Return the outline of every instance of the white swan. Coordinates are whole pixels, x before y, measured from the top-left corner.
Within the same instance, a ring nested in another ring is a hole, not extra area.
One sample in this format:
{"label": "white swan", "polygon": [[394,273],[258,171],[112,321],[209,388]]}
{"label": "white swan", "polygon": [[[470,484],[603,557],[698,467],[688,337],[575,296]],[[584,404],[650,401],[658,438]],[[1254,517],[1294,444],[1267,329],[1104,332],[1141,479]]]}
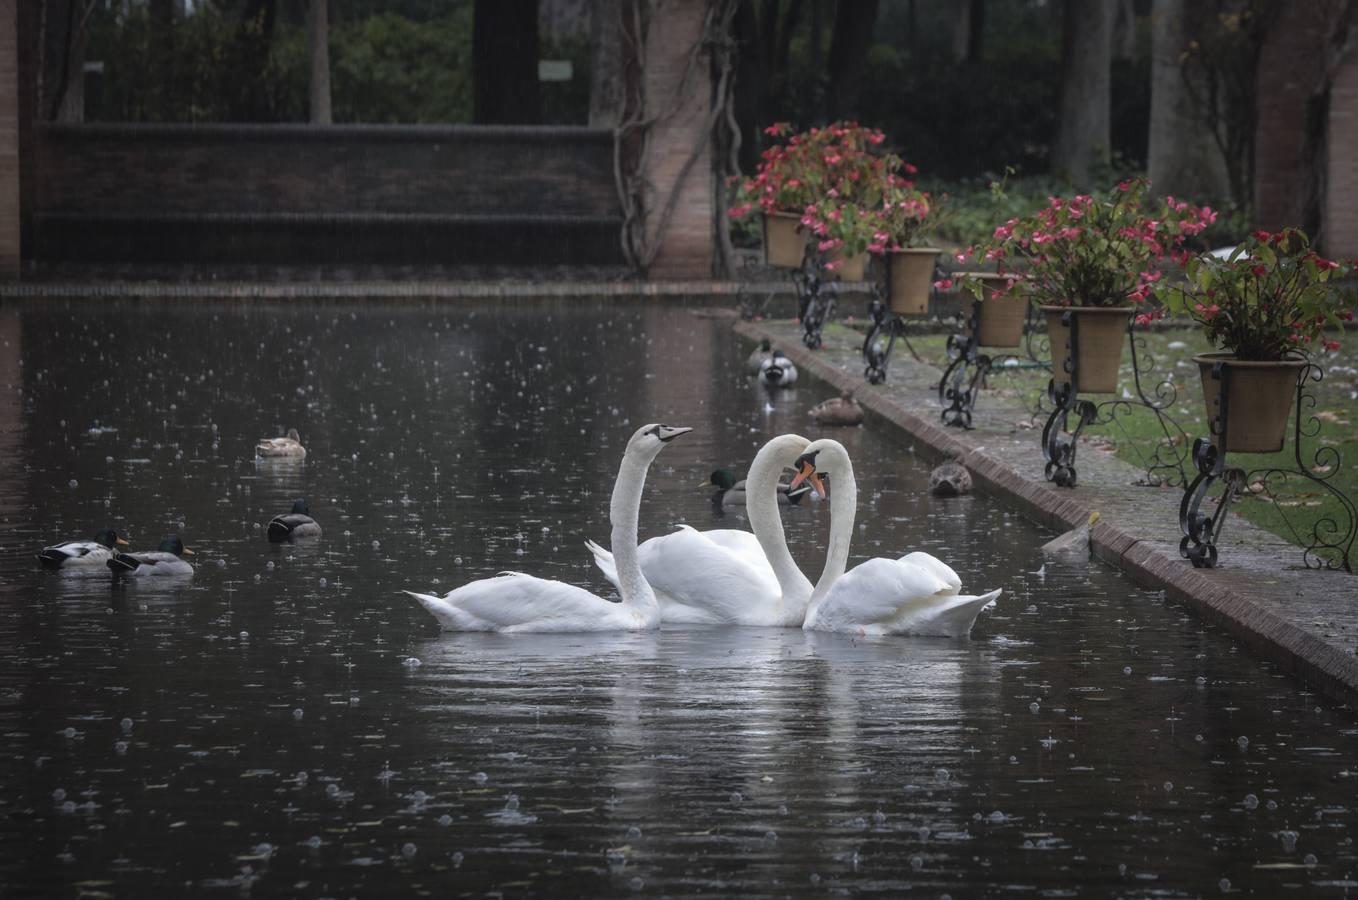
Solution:
{"label": "white swan", "polygon": [[[783,469],[791,465],[809,445],[807,438],[790,434],[773,438],[758,452],[749,470],[746,510],[753,533],[729,528],[699,532],[685,525],[676,532],[647,540],[637,551],[642,572],[656,593],[663,621],[673,623],[798,627],[802,624],[813,587],[795,563],[787,547],[778,507],[776,486]],[[617,585],[613,556],[592,541],[586,543],[606,577]]]}
{"label": "white swan", "polygon": [[833,489],[830,497],[831,531],[825,566],[811,599],[803,625],[805,629],[870,635],[901,634],[954,637],[967,637],[979,613],[1001,595],[998,589],[980,596],[961,595],[961,581],[952,569],[928,553],[914,552],[899,559],[873,558],[845,573],[856,510],[856,483],[848,453],[838,441],[823,439],[812,442],[797,461],[799,472],[793,484],[809,479],[820,494],[825,495],[820,476],[829,475]]}
{"label": "white swan", "polygon": [[519,573],[506,573],[466,584],[441,598],[409,591],[441,624],[446,631],[573,632],[657,629],[661,621],[658,602],[637,561],[637,524],[642,491],[649,466],[668,442],[692,429],[654,424],[641,427],[628,442],[615,483],[610,506],[611,540],[617,555],[621,603],[611,602],[579,587]]}

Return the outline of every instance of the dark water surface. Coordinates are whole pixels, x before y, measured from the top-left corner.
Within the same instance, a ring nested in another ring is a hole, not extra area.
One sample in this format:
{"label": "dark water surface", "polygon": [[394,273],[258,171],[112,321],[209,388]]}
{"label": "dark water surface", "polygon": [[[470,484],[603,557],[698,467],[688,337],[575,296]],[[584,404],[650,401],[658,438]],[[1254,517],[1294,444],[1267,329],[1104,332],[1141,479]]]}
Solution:
{"label": "dark water surface", "polygon": [[[581,541],[608,538],[607,497],[625,439],[648,420],[693,426],[653,467],[642,508],[643,537],[680,523],[725,527],[698,484],[718,465],[742,471],[764,439],[787,430],[820,437],[804,413],[828,391],[805,382],[769,401],[741,375],[745,350],[721,323],[666,305],[571,303],[500,306],[35,305],[0,309],[0,510],[4,516],[0,632],[0,897],[771,896],[1058,897],[1347,896],[1358,887],[1358,855],[1348,828],[1358,817],[1358,725],[1353,717],[1195,619],[1097,565],[1041,563],[1043,534],[986,497],[937,502],[925,494],[927,471],[905,447],[869,430],[835,431],[857,459],[861,501],[854,560],[924,548],[953,564],[970,590],[1005,589],[970,641],[897,638],[871,641],[774,629],[669,629],[633,636],[446,635],[399,588],[444,590],[511,567],[604,590]],[[32,554],[45,543],[88,536],[108,524],[144,549],[176,530],[197,553],[195,577],[125,585],[40,572]],[[785,515],[796,556],[815,579],[828,530],[828,506],[814,504]],[[270,546],[262,526],[303,495],[326,533],[307,545]],[[296,426],[311,452],[304,465],[254,463],[254,440]]]}

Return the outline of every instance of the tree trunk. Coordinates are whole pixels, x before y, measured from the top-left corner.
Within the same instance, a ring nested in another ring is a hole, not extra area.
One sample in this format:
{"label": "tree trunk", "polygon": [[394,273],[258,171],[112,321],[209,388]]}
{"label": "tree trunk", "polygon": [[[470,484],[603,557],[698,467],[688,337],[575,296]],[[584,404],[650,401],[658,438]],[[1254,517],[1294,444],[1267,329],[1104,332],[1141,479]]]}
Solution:
{"label": "tree trunk", "polygon": [[1091,183],[1091,169],[1108,164],[1111,139],[1110,116],[1111,92],[1111,41],[1115,0],[1064,0],[1062,72],[1057,134],[1051,152],[1053,170],[1068,177],[1076,188],[1087,189]]}
{"label": "tree trunk", "polygon": [[1132,60],[1136,59],[1137,41],[1137,28],[1135,6],[1135,0],[1117,0],[1113,27],[1112,50],[1114,58],[1121,60]]}
{"label": "tree trunk", "polygon": [[740,171],[752,174],[759,162],[761,128],[765,125],[766,85],[765,57],[753,0],[742,0],[737,10],[733,25],[734,36],[737,46],[734,98],[734,113],[741,137],[738,159]]}
{"label": "tree trunk", "polygon": [[984,50],[984,37],[986,17],[986,0],[970,0],[970,12],[968,18],[968,36],[964,60],[969,63],[978,63],[982,61]]}
{"label": "tree trunk", "polygon": [[855,117],[867,54],[872,42],[878,9],[878,0],[841,0],[837,3],[827,67],[826,111],[830,121]]}
{"label": "tree trunk", "polygon": [[266,78],[269,55],[276,16],[277,0],[246,0],[234,42],[232,57],[219,69],[228,99],[228,112],[232,121],[243,122],[267,121],[272,115]]}
{"label": "tree trunk", "polygon": [[328,23],[328,0],[309,0],[307,23],[308,46],[310,63],[309,102],[310,123],[315,124],[332,124],[330,69],[328,47],[329,28]]}
{"label": "tree trunk", "polygon": [[1194,22],[1201,19],[1195,13],[1197,0],[1154,0],[1152,11],[1151,92],[1148,157],[1148,172],[1154,193],[1159,196],[1172,195],[1220,201],[1231,195],[1222,155],[1213,136],[1207,113],[1193,98],[1208,96],[1206,89],[1190,90],[1188,82],[1192,79],[1202,80],[1197,67],[1185,68],[1182,61],[1194,33]]}
{"label": "tree trunk", "polygon": [[537,0],[474,0],[473,11],[472,59],[473,79],[473,120],[478,124],[535,124],[541,121],[541,104],[538,77],[538,29]]}
{"label": "tree trunk", "polygon": [[153,61],[154,83],[148,86],[148,95],[146,113],[148,118],[154,121],[168,121],[174,117],[174,96],[176,81],[174,65],[174,0],[150,0],[148,7],[150,30],[150,50]]}
{"label": "tree trunk", "polygon": [[621,120],[623,85],[620,0],[593,0],[591,8],[590,37],[591,58],[589,126],[599,128],[615,128]]}

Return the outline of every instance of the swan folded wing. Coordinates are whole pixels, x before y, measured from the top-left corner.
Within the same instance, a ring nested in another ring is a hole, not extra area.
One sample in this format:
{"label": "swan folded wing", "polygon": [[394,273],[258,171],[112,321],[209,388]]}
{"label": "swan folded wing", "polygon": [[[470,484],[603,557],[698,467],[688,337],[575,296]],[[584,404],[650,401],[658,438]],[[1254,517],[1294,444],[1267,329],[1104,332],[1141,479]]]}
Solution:
{"label": "swan folded wing", "polygon": [[911,564],[923,567],[949,586],[948,593],[957,594],[961,589],[961,579],[952,568],[935,557],[922,551],[916,551],[903,556],[898,562]]}
{"label": "swan folded wing", "polygon": [[617,618],[622,609],[580,587],[520,573],[505,573],[494,577],[471,582],[440,598],[409,592],[448,629],[464,631],[585,631],[620,628]]}
{"label": "swan folded wing", "polygon": [[[712,529],[699,532],[687,526],[680,526],[680,530],[687,530],[734,554],[754,571],[758,571],[765,580],[768,591],[781,592],[775,573],[755,535],[751,532],[738,529]],[[664,536],[669,539],[680,533]],[[643,569],[645,569],[645,560],[643,556]]]}
{"label": "swan folded wing", "polygon": [[874,558],[863,563],[838,578],[816,611],[813,627],[825,630],[858,630],[886,626],[911,607],[934,602],[951,594],[950,586],[926,567],[884,558]]}
{"label": "swan folded wing", "polygon": [[781,594],[775,579],[771,579],[757,566],[743,556],[707,538],[704,533],[685,528],[665,537],[664,552],[657,552],[650,558],[642,556],[641,563],[646,579],[658,593],[662,592],[683,606],[704,611],[718,622],[740,621],[742,616],[757,599],[772,593]]}

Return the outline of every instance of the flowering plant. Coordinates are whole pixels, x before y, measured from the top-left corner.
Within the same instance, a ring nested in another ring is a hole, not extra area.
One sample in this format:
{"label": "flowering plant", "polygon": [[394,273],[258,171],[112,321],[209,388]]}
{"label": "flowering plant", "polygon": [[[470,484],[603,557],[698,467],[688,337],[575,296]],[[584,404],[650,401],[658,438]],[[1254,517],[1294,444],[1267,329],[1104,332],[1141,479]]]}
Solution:
{"label": "flowering plant", "polygon": [[[1324,259],[1311,248],[1307,234],[1295,227],[1272,233],[1258,230],[1225,256],[1206,254],[1190,258],[1185,265],[1186,280],[1183,284],[1159,285],[1156,292],[1168,311],[1182,313],[1202,325],[1212,343],[1242,360],[1275,361],[1319,337],[1326,326],[1339,327],[1340,321],[1353,319],[1354,299],[1351,292],[1338,290],[1327,282],[1354,272],[1355,264]],[[1325,349],[1338,349],[1338,342],[1325,341]]]}
{"label": "flowering plant", "polygon": [[849,258],[867,251],[879,227],[878,211],[872,206],[865,206],[851,201],[845,202],[840,196],[832,196],[808,206],[800,223],[810,229],[817,239],[817,250],[831,257],[825,264],[826,270],[835,271]]}
{"label": "flowering plant", "polygon": [[872,192],[880,193],[884,158],[870,150],[884,142],[885,136],[880,130],[865,128],[853,122],[839,122],[823,127],[792,135],[789,123],[776,123],[763,130],[767,136],[787,140],[764,150],[756,175],[740,184],[735,203],[727,212],[733,218],[743,218],[757,206],[765,213],[784,212],[803,215],[809,207],[827,197],[857,202],[876,201]]}
{"label": "flowering plant", "polygon": [[[893,172],[889,172],[877,216],[878,222],[873,242],[868,248],[871,252],[879,254],[900,250],[912,246],[926,230],[930,230],[936,224],[937,210],[929,194],[916,188],[912,182]],[[908,163],[898,163],[906,174],[915,174],[915,168]]]}
{"label": "flowering plant", "polygon": [[960,262],[973,253],[979,258],[996,262],[1002,274],[1013,264],[1027,277],[1015,281],[1011,292],[1043,305],[1117,307],[1144,303],[1162,275],[1157,266],[1168,256],[1183,264],[1191,254],[1182,246],[1187,237],[1197,235],[1216,219],[1216,213],[1169,197],[1150,208],[1145,199],[1148,180],[1123,181],[1104,196],[1078,195],[1069,199],[1050,197],[1047,206],[1028,216],[1013,218],[996,228],[991,239],[957,256]]}

